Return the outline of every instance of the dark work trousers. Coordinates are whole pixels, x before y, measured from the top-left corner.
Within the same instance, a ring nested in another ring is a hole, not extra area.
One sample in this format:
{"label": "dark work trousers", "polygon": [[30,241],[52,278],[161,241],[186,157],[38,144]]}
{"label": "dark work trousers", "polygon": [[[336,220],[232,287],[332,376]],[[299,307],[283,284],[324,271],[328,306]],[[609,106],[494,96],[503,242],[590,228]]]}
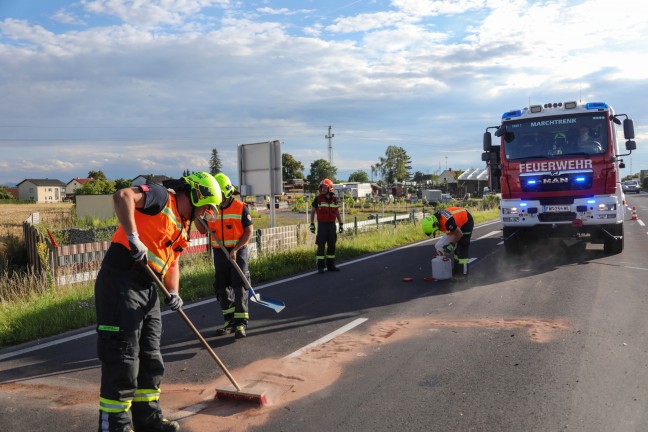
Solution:
{"label": "dark work trousers", "polygon": [[[335,267],[335,255],[337,236],[336,222],[318,222],[317,233],[316,237],[317,251],[316,261],[318,269],[323,269],[326,267],[330,269]],[[326,256],[325,253],[325,247],[326,249]]]}
{"label": "dark work trousers", "polygon": [[97,339],[97,350],[101,365],[100,410],[99,431],[131,431],[131,421],[128,409],[132,411],[132,422],[136,430],[145,430],[147,426],[162,422],[163,418],[159,402],[160,384],[164,371],[164,365],[160,350],[160,341],[162,330],[162,323],[158,295],[155,287],[143,271],[127,270],[118,270],[103,266],[99,272],[95,285],[95,296],[98,338]]}
{"label": "dark work trousers", "polygon": [[468,221],[462,226],[460,228],[463,234],[462,238],[459,241],[455,253],[455,261],[453,271],[458,273],[459,272],[463,272],[463,265],[469,258],[469,250],[471,239],[472,234],[474,227],[474,221],[472,215],[468,214]]}
{"label": "dark work trousers", "polygon": [[[238,272],[229,261],[225,254],[218,247],[212,250],[215,272],[214,290],[222,311],[225,326],[236,327],[236,325],[243,325],[247,326],[249,318],[248,305],[249,294],[245,284]],[[236,262],[249,282],[251,280],[248,268],[248,258],[249,250],[246,246],[237,251],[236,258]]]}

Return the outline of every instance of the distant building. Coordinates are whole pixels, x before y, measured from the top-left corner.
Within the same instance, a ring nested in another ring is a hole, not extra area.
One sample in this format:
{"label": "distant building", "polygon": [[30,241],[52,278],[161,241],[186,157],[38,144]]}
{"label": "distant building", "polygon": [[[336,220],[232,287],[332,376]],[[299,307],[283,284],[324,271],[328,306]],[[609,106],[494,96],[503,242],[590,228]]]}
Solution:
{"label": "distant building", "polygon": [[475,196],[482,196],[483,192],[483,188],[488,186],[488,169],[481,168],[477,169],[468,169],[461,174],[458,178],[458,186],[459,192],[464,194],[469,193]]}
{"label": "distant building", "polygon": [[66,184],[65,189],[66,195],[66,199],[72,199],[76,195],[76,191],[86,183],[94,181],[94,178],[73,178]]}
{"label": "distant building", "polygon": [[55,179],[26,179],[17,184],[18,192],[18,200],[33,201],[37,203],[43,203],[62,202],[66,195],[66,185],[62,181]]}
{"label": "distant building", "polygon": [[151,183],[162,184],[163,181],[171,179],[172,178],[165,175],[156,175],[151,174],[147,175],[140,175],[131,180],[132,187],[138,186],[142,184]]}

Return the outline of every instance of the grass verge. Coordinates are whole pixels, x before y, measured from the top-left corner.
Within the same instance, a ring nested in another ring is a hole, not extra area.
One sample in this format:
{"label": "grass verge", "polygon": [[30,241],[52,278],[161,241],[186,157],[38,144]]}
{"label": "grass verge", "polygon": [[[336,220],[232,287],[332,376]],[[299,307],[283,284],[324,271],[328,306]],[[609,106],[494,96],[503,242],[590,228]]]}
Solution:
{"label": "grass verge", "polygon": [[[29,292],[23,292],[18,296],[0,298],[0,348],[53,335],[95,324],[94,291],[93,282],[58,288],[43,289],[42,286]],[[379,252],[425,239],[418,224],[405,223],[396,225],[388,225],[380,229],[357,235],[346,233],[339,236],[336,251],[339,263],[363,255]],[[286,252],[265,255],[249,262],[253,285],[261,284],[269,281],[315,269],[315,244],[311,244],[293,248]],[[187,302],[213,296],[213,267],[210,256],[204,255],[184,258],[181,262],[181,283],[183,300]],[[471,211],[477,223],[496,218],[499,214],[497,209],[483,211]]]}

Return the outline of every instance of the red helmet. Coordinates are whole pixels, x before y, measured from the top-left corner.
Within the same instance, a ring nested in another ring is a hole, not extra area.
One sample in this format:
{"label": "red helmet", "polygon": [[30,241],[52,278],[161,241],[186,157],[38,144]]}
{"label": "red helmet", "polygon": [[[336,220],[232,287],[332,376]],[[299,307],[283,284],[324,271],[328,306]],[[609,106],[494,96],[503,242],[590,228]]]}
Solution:
{"label": "red helmet", "polygon": [[327,187],[327,192],[333,192],[333,183],[330,179],[326,178],[323,180],[322,180],[319,186],[320,190],[323,186]]}

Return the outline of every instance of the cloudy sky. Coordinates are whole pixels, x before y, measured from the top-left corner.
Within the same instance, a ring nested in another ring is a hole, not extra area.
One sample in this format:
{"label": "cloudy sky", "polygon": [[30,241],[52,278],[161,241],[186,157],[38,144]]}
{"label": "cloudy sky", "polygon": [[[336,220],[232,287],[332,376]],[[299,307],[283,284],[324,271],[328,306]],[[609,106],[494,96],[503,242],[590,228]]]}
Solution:
{"label": "cloudy sky", "polygon": [[0,0],[0,184],[16,183],[26,178],[56,178],[64,182],[93,170],[103,170],[111,180],[151,173],[178,176],[185,170],[208,170],[212,148],[219,150],[224,172],[237,181],[237,145],[272,140],[282,140],[282,150],[303,163],[307,175],[312,161],[329,158],[328,127],[332,126],[333,163],[341,180],[359,168],[368,172],[390,145],[402,146],[412,158],[412,170],[430,174],[446,168],[481,168],[481,138],[486,127],[496,125],[503,112],[537,103],[573,100],[609,102],[617,111],[634,117],[638,149],[627,161],[624,175],[648,168],[648,25],[642,0],[529,1],[509,0],[297,0],[291,1],[177,0]]}

